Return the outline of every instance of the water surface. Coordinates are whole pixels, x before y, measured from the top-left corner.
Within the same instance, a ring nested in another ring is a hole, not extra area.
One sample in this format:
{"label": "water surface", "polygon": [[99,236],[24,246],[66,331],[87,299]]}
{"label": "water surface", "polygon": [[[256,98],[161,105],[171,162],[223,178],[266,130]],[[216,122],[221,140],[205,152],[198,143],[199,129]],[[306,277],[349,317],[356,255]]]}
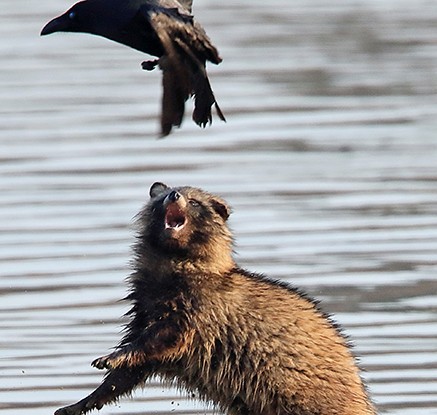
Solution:
{"label": "water surface", "polygon": [[[402,415],[437,414],[437,21],[437,3],[429,1],[293,1],[249,2],[197,0],[194,10],[225,59],[219,67],[209,66],[210,79],[228,123],[215,120],[210,128],[199,130],[187,117],[182,128],[164,140],[157,140],[161,74],[139,70],[143,55],[100,38],[65,33],[42,38],[37,35],[45,22],[71,5],[69,1],[42,0],[25,3],[3,0],[0,17],[0,280],[0,415],[47,414],[86,395],[101,381],[101,374],[88,365],[117,342],[125,305],[117,301],[126,294],[124,279],[129,273],[130,246],[133,241],[132,218],[146,200],[150,184],[157,180],[173,185],[192,184],[223,195],[235,210],[230,219],[237,241],[237,260],[243,266],[295,284],[319,299],[352,338],[371,393],[381,412]],[[119,404],[102,409],[103,414],[163,413],[202,414],[213,410],[208,405],[186,399],[183,394],[154,383]]]}

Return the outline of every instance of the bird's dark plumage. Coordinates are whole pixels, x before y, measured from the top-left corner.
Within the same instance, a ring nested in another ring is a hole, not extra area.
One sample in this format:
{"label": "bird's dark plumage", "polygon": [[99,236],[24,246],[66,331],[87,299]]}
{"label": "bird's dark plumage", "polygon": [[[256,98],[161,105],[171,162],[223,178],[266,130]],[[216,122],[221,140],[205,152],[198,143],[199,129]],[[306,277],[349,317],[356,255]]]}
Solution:
{"label": "bird's dark plumage", "polygon": [[101,36],[157,57],[156,60],[142,62],[143,69],[150,70],[158,66],[163,72],[163,92],[161,126],[161,133],[163,137],[169,134],[173,126],[180,126],[184,113],[185,102],[190,96],[194,96],[194,105],[193,120],[203,128],[212,121],[211,108],[214,104],[220,119],[226,120],[215,100],[205,69],[206,60],[218,65],[222,60],[203,29],[193,18],[191,14],[192,0],[84,0],[76,4],[60,16],[50,21],[41,31],[41,36],[56,32],[83,32]]}

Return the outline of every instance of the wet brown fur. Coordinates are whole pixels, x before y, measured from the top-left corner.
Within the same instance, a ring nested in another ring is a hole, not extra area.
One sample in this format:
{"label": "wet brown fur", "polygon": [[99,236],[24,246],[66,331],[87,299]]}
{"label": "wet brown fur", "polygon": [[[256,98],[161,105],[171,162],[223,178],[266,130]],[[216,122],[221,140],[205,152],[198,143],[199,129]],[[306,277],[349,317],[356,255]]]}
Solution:
{"label": "wet brown fur", "polygon": [[[197,394],[200,398],[210,401],[223,411],[232,415],[356,415],[375,414],[360,377],[358,369],[347,343],[335,324],[319,310],[315,302],[290,286],[241,269],[235,264],[232,254],[232,236],[226,224],[230,211],[224,200],[199,189],[189,187],[171,188],[156,182],[151,189],[151,200],[137,217],[139,230],[134,271],[130,278],[131,292],[128,298],[132,303],[129,322],[123,339],[113,353],[95,360],[92,365],[100,369],[107,369],[105,380],[92,394],[75,404],[58,410],[55,415],[78,415],[118,399],[155,375]],[[165,222],[186,222],[177,230],[164,228]]]}

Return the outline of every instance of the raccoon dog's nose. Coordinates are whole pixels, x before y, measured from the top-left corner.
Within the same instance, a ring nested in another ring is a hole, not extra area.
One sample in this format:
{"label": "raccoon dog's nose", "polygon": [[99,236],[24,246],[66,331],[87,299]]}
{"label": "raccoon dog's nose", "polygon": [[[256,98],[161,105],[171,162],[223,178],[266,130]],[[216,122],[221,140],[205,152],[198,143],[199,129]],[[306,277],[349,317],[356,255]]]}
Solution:
{"label": "raccoon dog's nose", "polygon": [[182,195],[178,192],[174,190],[168,195],[168,199],[172,202],[176,202],[181,196]]}

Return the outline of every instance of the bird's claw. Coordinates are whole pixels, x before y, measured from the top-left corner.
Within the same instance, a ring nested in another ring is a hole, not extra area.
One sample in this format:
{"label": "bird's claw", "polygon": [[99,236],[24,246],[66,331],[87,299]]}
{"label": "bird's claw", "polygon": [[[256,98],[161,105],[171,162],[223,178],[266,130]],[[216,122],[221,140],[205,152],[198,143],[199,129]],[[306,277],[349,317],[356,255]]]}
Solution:
{"label": "bird's claw", "polygon": [[151,71],[159,64],[159,60],[157,59],[155,60],[143,61],[141,64],[143,70]]}

